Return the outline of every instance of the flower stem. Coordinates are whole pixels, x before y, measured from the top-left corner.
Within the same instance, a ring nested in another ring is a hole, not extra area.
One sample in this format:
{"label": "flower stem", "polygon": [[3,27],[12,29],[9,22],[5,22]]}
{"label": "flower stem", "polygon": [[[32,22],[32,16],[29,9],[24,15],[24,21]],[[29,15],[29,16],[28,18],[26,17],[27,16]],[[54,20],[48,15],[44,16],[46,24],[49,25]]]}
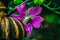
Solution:
{"label": "flower stem", "polygon": [[48,4],[46,5],[49,6],[50,5],[52,0],[50,0]]}
{"label": "flower stem", "polygon": [[[50,10],[58,14],[60,14],[60,12],[56,11],[53,11],[58,8],[51,8],[44,4],[42,5],[44,6]],[[59,6],[59,8],[60,8],[60,7]]]}

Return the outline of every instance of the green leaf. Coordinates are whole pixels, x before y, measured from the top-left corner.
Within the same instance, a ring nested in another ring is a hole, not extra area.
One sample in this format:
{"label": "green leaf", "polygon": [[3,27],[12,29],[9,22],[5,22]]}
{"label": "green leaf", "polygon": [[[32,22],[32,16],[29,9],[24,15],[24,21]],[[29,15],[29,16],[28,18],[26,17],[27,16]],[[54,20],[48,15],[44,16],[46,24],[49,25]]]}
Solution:
{"label": "green leaf", "polygon": [[18,5],[22,3],[22,0],[14,0],[14,4]]}
{"label": "green leaf", "polygon": [[45,1],[46,0],[34,0],[34,4],[39,5],[43,4]]}

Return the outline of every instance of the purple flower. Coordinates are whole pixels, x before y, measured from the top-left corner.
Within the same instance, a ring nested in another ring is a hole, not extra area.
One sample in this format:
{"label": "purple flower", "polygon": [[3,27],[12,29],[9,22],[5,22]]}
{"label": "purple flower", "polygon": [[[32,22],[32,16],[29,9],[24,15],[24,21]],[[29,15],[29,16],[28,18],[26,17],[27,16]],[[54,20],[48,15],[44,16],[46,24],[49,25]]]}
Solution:
{"label": "purple flower", "polygon": [[26,4],[24,3],[20,4],[22,5],[16,6],[15,10],[16,9],[18,11],[19,15],[14,14],[10,15],[22,22],[24,25],[25,30],[30,34],[32,33],[33,26],[35,28],[40,28],[41,23],[44,19],[44,18],[40,16],[36,16],[40,13],[41,13],[42,9],[42,7],[32,7],[27,10],[26,8]]}

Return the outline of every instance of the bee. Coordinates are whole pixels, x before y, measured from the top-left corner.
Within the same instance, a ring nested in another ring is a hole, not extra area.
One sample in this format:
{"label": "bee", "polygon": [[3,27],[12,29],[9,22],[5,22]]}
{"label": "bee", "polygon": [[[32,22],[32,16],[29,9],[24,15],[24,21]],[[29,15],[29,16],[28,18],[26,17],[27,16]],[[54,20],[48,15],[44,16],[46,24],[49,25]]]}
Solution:
{"label": "bee", "polygon": [[0,40],[5,39],[9,40],[10,38],[10,40],[15,38],[18,39],[23,38],[25,36],[25,32],[24,27],[22,23],[16,19],[10,16],[7,16],[9,15],[4,12],[6,9],[6,8],[0,1]]}

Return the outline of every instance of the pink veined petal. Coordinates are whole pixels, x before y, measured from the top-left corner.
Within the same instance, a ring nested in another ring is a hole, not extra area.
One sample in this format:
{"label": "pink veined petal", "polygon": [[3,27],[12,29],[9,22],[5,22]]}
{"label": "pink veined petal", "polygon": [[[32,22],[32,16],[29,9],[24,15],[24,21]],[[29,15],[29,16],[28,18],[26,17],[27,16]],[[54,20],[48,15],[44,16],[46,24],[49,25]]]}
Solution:
{"label": "pink veined petal", "polygon": [[40,22],[43,22],[44,20],[44,18],[40,16]]}
{"label": "pink veined petal", "polygon": [[24,27],[26,31],[30,34],[32,34],[32,30],[33,28],[31,24],[29,23],[24,25],[26,26]]}
{"label": "pink veined petal", "polygon": [[23,22],[23,18],[22,18],[18,15],[14,14],[10,15],[15,18],[21,22]]}
{"label": "pink veined petal", "polygon": [[15,7],[15,8],[20,15],[21,16],[25,16],[26,14],[26,4],[24,2],[20,5]]}
{"label": "pink veined petal", "polygon": [[32,20],[32,24],[34,28],[40,28],[41,22],[45,19],[42,17],[38,16],[34,16],[34,18]]}
{"label": "pink veined petal", "polygon": [[40,28],[41,24],[38,22],[34,23],[33,22],[33,27],[36,28]]}
{"label": "pink veined petal", "polygon": [[33,7],[28,9],[29,15],[31,15],[35,16],[39,14],[40,12],[41,14],[42,8],[43,7]]}

